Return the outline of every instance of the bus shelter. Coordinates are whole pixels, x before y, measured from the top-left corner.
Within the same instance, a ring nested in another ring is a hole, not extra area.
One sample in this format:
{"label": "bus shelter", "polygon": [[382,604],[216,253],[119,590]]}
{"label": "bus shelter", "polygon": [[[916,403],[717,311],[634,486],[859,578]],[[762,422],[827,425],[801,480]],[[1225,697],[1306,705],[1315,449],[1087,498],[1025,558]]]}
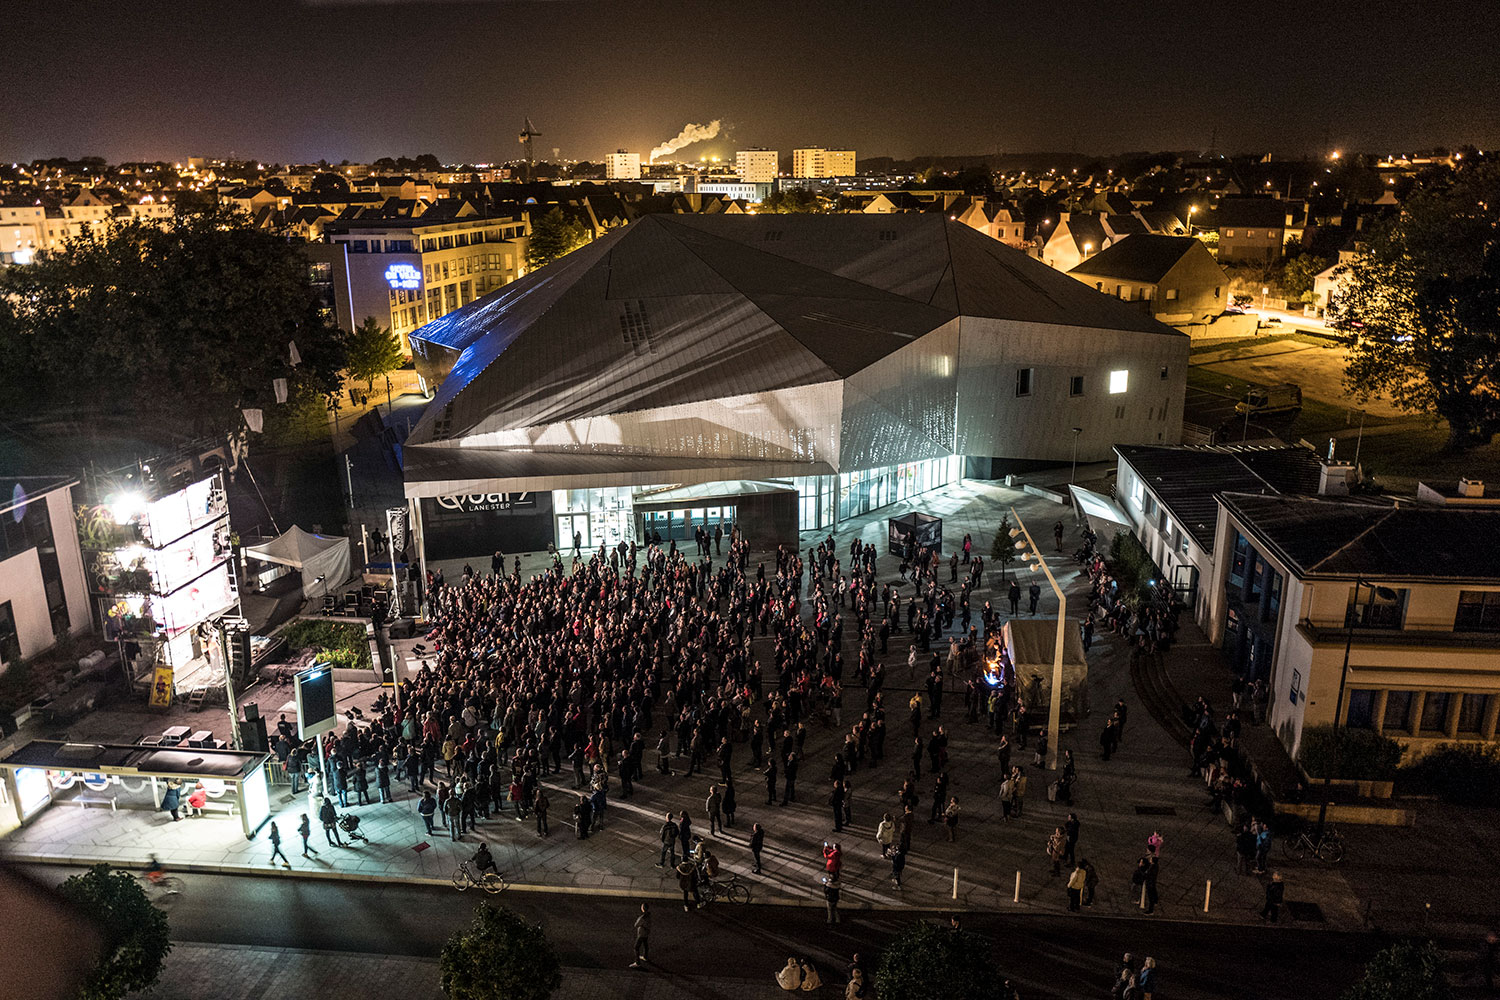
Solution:
{"label": "bus shelter", "polygon": [[4,784],[5,803],[15,813],[3,827],[13,828],[29,823],[49,807],[59,804],[120,810],[154,811],[160,808],[170,780],[181,782],[184,805],[189,791],[201,782],[208,799],[203,814],[239,820],[246,839],[251,839],[270,816],[270,799],[266,768],[269,753],[175,747],[31,741],[0,761],[0,778]]}

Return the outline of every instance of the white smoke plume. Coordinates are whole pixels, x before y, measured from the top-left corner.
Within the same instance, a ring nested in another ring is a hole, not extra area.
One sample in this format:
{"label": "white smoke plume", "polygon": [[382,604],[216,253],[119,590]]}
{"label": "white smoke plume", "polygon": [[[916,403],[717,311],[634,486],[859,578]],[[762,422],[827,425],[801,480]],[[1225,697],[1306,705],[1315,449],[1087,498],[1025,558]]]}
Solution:
{"label": "white smoke plume", "polygon": [[706,125],[688,124],[674,138],[650,150],[649,161],[654,162],[657,158],[673,153],[690,144],[716,137],[720,130],[721,121],[716,119]]}

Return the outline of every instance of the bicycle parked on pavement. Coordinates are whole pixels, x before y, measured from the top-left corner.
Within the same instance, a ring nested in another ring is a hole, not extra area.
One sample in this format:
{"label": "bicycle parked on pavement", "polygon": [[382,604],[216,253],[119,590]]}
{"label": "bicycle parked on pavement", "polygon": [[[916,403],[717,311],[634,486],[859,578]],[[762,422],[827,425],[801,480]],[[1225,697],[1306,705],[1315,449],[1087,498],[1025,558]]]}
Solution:
{"label": "bicycle parked on pavement", "polygon": [[476,886],[493,895],[503,891],[507,888],[507,883],[503,875],[496,872],[479,872],[474,869],[472,861],[466,861],[461,863],[452,876],[453,883],[460,892]]}
{"label": "bicycle parked on pavement", "polygon": [[1283,853],[1290,860],[1302,860],[1310,854],[1319,860],[1329,864],[1337,864],[1343,860],[1345,852],[1343,841],[1332,825],[1328,823],[1320,835],[1316,836],[1305,828],[1283,839]]}
{"label": "bicycle parked on pavement", "polygon": [[744,904],[749,902],[751,894],[748,884],[741,881],[739,876],[735,874],[726,879],[716,880],[704,877],[700,884],[700,891],[705,905],[721,898],[733,904]]}

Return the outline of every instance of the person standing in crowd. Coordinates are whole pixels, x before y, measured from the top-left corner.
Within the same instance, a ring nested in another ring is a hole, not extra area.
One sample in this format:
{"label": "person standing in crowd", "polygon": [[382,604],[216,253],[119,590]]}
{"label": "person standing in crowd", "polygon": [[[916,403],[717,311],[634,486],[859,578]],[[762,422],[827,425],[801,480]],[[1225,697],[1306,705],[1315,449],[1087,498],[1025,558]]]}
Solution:
{"label": "person standing in crowd", "polygon": [[824,876],[823,880],[825,901],[827,914],[827,924],[832,925],[839,923],[838,906],[841,888],[841,884],[837,873],[832,873]]}
{"label": "person standing in crowd", "polygon": [[764,844],[764,830],[758,822],[753,824],[749,844],[753,860],[752,874],[760,874],[762,869],[762,861],[761,854]]}
{"label": "person standing in crowd", "polygon": [[436,812],[436,801],[431,791],[424,789],[417,810],[423,821],[428,835],[434,834],[433,818]]}
{"label": "person standing in crowd", "polygon": [[705,809],[709,822],[710,835],[723,832],[722,813],[722,805],[723,797],[717,785],[710,785],[705,802]]}
{"label": "person standing in crowd", "polygon": [[549,837],[550,831],[548,820],[548,814],[550,807],[550,800],[544,787],[538,784],[533,805],[538,836]]}
{"label": "person standing in crowd", "polygon": [[319,812],[320,820],[324,828],[326,840],[330,846],[345,846],[339,835],[337,824],[338,816],[330,798],[324,795]]}
{"label": "person standing in crowd", "polygon": [[660,829],[661,852],[659,861],[655,866],[661,868],[667,867],[670,859],[671,866],[675,868],[677,861],[677,853],[676,848],[678,836],[678,827],[672,813],[668,812]]}

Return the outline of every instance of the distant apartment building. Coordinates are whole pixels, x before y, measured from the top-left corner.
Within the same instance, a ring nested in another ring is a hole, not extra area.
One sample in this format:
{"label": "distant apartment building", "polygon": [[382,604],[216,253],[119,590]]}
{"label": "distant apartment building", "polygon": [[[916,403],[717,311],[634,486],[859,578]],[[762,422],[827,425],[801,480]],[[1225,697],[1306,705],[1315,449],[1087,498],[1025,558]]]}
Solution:
{"label": "distant apartment building", "polygon": [[328,304],[340,328],[351,330],[371,315],[401,336],[403,349],[409,351],[408,335],[419,326],[443,316],[523,275],[530,220],[524,215],[500,217],[465,216],[434,219],[429,215],[410,218],[338,220],[325,226],[327,245],[309,244],[306,251],[314,269],[314,279],[327,296]]}
{"label": "distant apartment building", "polygon": [[606,156],[606,179],[613,180],[637,180],[641,178],[641,167],[640,154],[623,150],[618,150]]}
{"label": "distant apartment building", "polygon": [[736,172],[742,182],[753,184],[772,183],[777,179],[779,171],[779,155],[777,151],[760,148],[736,151],[735,164]]}
{"label": "distant apartment building", "polygon": [[87,584],[74,517],[73,487],[78,482],[67,478],[16,477],[0,480],[0,614],[0,672],[49,649],[60,640],[92,629],[87,592]]}
{"label": "distant apartment building", "polygon": [[125,197],[83,189],[76,194],[50,206],[40,204],[35,197],[13,196],[0,200],[0,265],[29,263],[39,251],[61,249],[68,239],[103,230],[111,221],[135,219],[161,220],[172,218],[172,204],[167,198],[150,195]]}
{"label": "distant apartment building", "polygon": [[793,149],[793,176],[797,178],[807,178],[811,179],[853,176],[856,172],[856,156],[854,150],[833,150],[820,147]]}

